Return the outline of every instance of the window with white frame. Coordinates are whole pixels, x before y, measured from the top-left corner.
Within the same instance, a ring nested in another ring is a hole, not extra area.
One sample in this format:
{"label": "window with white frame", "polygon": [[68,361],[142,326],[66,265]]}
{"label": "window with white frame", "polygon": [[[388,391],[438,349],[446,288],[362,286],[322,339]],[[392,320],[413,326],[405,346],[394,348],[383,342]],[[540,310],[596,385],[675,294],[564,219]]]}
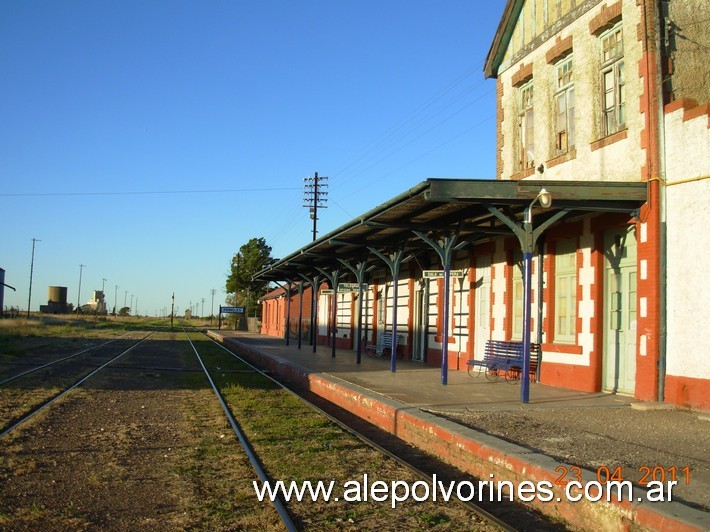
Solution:
{"label": "window with white frame", "polygon": [[623,36],[621,22],[608,31],[601,35],[601,61],[602,115],[603,135],[609,135],[625,128],[625,79],[623,51]]}
{"label": "window with white frame", "polygon": [[555,249],[555,309],[554,342],[559,343],[576,343],[576,302],[577,272],[576,257],[577,243],[575,238],[556,241]]}
{"label": "window with white frame", "polygon": [[519,165],[519,170],[523,170],[534,167],[534,121],[533,98],[533,83],[530,81],[519,88],[519,93],[520,97],[519,104],[519,140],[520,144]]}
{"label": "window with white frame", "polygon": [[566,153],[574,147],[575,141],[574,107],[573,60],[571,55],[555,65],[556,77],[555,108],[556,112],[555,145],[557,155]]}

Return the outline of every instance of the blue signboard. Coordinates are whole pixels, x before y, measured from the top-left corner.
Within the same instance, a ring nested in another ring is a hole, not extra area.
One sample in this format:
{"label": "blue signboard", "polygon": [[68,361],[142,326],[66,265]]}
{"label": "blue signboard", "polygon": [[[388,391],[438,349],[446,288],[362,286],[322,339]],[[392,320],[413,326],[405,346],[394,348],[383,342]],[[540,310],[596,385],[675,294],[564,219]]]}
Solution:
{"label": "blue signboard", "polygon": [[228,307],[220,306],[220,313],[225,313],[244,314],[245,312],[245,307]]}

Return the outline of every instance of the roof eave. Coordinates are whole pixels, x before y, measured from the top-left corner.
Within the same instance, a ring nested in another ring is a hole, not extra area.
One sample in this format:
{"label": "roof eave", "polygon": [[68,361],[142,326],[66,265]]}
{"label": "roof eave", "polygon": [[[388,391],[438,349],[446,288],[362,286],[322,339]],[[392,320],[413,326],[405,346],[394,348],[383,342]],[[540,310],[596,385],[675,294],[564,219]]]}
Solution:
{"label": "roof eave", "polygon": [[295,258],[319,247],[319,246],[332,240],[336,240],[339,236],[346,233],[354,227],[365,223],[390,209],[411,198],[425,192],[431,186],[428,180],[420,183],[390,200],[374,208],[360,216],[355,218],[346,224],[340,227],[304,246],[287,256],[272,264],[267,268],[255,274],[254,278],[259,278],[267,280],[273,280],[269,273],[277,270],[282,266],[287,264]]}
{"label": "roof eave", "polygon": [[486,78],[496,78],[498,75],[498,69],[501,63],[508,45],[512,36],[515,24],[522,9],[524,2],[523,0],[508,0],[506,5],[500,22],[484,64],[484,74]]}

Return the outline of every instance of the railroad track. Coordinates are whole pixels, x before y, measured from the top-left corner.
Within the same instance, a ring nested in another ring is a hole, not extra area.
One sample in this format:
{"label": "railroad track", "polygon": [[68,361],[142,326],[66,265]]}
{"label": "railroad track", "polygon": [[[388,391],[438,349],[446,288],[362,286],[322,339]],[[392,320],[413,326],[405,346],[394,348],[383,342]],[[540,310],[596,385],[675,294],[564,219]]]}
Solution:
{"label": "railroad track", "polygon": [[[212,343],[240,362],[268,380],[272,383],[292,396],[303,402],[343,430],[347,432],[371,448],[386,456],[424,481],[432,482],[432,476],[402,457],[395,454],[352,426],[340,420],[273,377],[268,373],[263,371],[204,333],[193,328],[197,332],[205,336]],[[266,481],[266,476],[248,441],[234,419],[222,395],[216,386],[193,344],[196,354],[209,380],[215,393],[218,397],[233,429],[245,449],[250,456],[250,460],[254,463],[260,478]],[[514,531],[515,527],[476,504],[453,497],[452,500],[484,521],[503,530]],[[287,512],[286,507],[278,513]],[[290,525],[284,521],[289,529]]]}
{"label": "railroad track", "polygon": [[119,340],[118,338],[87,348],[44,364],[39,365],[25,371],[19,373],[0,381],[0,386],[1,386],[20,378],[31,374],[37,371],[50,367],[54,365],[74,358],[81,355],[94,351]]}
{"label": "railroad track", "polygon": [[[219,401],[233,431],[237,437],[249,460],[254,470],[262,482],[269,480],[262,464],[256,455],[252,447],[232,414],[219,389],[215,384],[210,372],[204,363],[203,360],[185,328],[183,327],[186,336],[212,389]],[[272,501],[285,527],[290,531],[298,530],[280,497]]]}
{"label": "railroad track", "polygon": [[[188,332],[184,327],[183,332],[187,338],[187,342],[181,340],[173,333],[170,338],[173,347],[167,346],[165,340],[156,340],[146,344],[131,357],[124,357],[151,337],[155,330],[140,339],[123,351],[79,379],[60,393],[0,432],[0,439],[90,379],[99,381],[89,386],[82,387],[82,391],[71,403],[65,402],[58,408],[62,413],[37,423],[31,432],[39,436],[40,440],[33,440],[29,447],[26,439],[22,446],[22,455],[41,456],[31,460],[40,460],[43,455],[49,456],[52,464],[65,447],[53,439],[62,438],[60,429],[65,426],[64,417],[69,411],[71,420],[82,420],[85,416],[80,412],[97,408],[111,411],[111,417],[115,418],[117,429],[126,431],[119,441],[138,437],[137,444],[132,451],[115,450],[108,460],[98,455],[95,465],[91,466],[87,463],[85,469],[96,484],[94,469],[97,465],[112,461],[111,457],[118,453],[122,458],[115,464],[135,459],[139,469],[135,474],[138,478],[152,478],[158,470],[163,471],[164,467],[153,468],[156,460],[168,459],[168,455],[158,454],[156,450],[165,446],[149,443],[143,430],[136,434],[137,427],[164,427],[154,433],[158,435],[165,435],[165,428],[171,430],[171,422],[164,426],[156,424],[155,417],[142,422],[140,418],[122,418],[119,410],[142,412],[144,398],[131,398],[131,391],[139,379],[151,381],[148,387],[139,389],[153,390],[161,397],[190,397],[189,404],[200,404],[200,410],[196,411],[200,419],[212,419],[208,423],[215,424],[215,404],[209,400],[209,389],[204,387],[204,379],[209,382],[212,394],[216,395],[229,424],[243,448],[250,463],[262,483],[279,478],[289,478],[274,462],[274,455],[266,455],[267,468],[263,465],[259,450],[274,444],[283,443],[285,451],[277,451],[277,462],[302,460],[307,473],[295,474],[296,478],[317,478],[317,476],[308,477],[321,464],[321,471],[331,472],[327,463],[310,465],[309,460],[324,461],[324,457],[335,462],[351,461],[353,465],[348,467],[358,472],[375,464],[383,464],[369,470],[371,477],[380,474],[380,479],[408,478],[411,484],[415,478],[431,482],[432,477],[406,459],[391,452],[364,434],[338,419],[326,411],[247,362],[225,347],[197,330]],[[246,392],[254,389],[273,396],[276,403],[289,403],[282,407],[287,416],[295,417],[294,427],[282,429],[278,427],[279,432],[269,436],[259,429],[255,431],[250,416],[265,419],[273,414],[273,405],[260,409],[259,399],[248,399],[256,402],[252,408],[238,408],[237,419],[233,414],[235,406],[235,391],[220,389],[220,384],[228,387],[238,387],[237,395],[250,395]],[[445,514],[453,516],[451,523],[460,523],[466,528],[474,528],[514,530],[513,526],[475,504],[460,501],[455,497],[451,499],[463,508],[458,512],[432,504],[434,515],[428,517],[438,519]],[[321,529],[329,521],[318,520],[323,516],[315,514],[311,504],[286,502],[282,498],[276,497],[265,502],[254,511],[261,511],[270,500],[283,526],[288,530],[295,530],[306,527],[315,521]],[[372,523],[366,519],[379,518],[379,527],[392,525],[393,514],[408,518],[420,511],[418,503],[406,507],[399,513],[390,513],[387,503],[362,507],[357,504],[341,504],[334,511],[343,514],[356,516],[354,523]],[[331,439],[323,438],[323,443],[318,442],[316,451],[302,448],[292,449],[295,432],[306,428],[306,435],[299,438],[308,438],[308,429],[314,440],[324,435]],[[211,482],[211,475],[201,473],[207,464],[199,463],[189,467],[187,475],[198,475],[197,482],[202,492],[206,482]],[[96,427],[105,425],[107,421],[98,421],[102,425],[89,424],[88,441],[86,434],[76,441],[88,442],[103,441],[103,427],[96,433]],[[107,485],[105,493],[113,497],[118,490],[132,491],[124,479],[120,483]],[[222,464],[235,463],[241,460],[235,453],[236,447],[221,447],[216,451],[231,453],[221,459],[229,461]],[[155,405],[152,411],[164,416],[180,405],[168,403]],[[185,445],[175,441],[183,457],[192,450],[199,450],[195,442]],[[124,390],[123,394],[109,401],[102,399],[108,390]],[[326,525],[335,528],[354,528],[346,521],[339,520],[334,524]],[[141,462],[140,453],[157,453],[153,459]],[[241,473],[237,478],[243,483],[251,483],[249,473]],[[302,404],[300,413],[293,414],[291,410],[296,402]],[[329,504],[322,503],[317,512],[331,511]],[[176,439],[183,440],[176,435],[183,434],[187,427],[183,424],[181,429],[175,429]],[[397,467],[406,468],[410,475],[395,472]],[[81,474],[76,480],[78,485],[86,485]],[[183,390],[187,395],[179,395],[171,390]],[[197,437],[205,438],[214,433],[214,427],[204,436]],[[323,420],[315,422],[306,419],[308,416]],[[68,442],[69,449],[75,449],[77,444]],[[124,399],[135,402],[121,406]],[[385,465],[387,460],[397,464],[396,466]],[[196,371],[203,372],[206,378],[202,379]],[[47,486],[46,482],[38,481],[38,486]],[[253,497],[257,482],[254,481],[254,489],[250,491]],[[20,382],[21,376],[17,375],[13,380]],[[356,457],[352,459],[347,455],[355,453]],[[150,467],[145,473],[141,468]],[[129,474],[127,469],[121,478]],[[157,485],[165,486],[165,480]],[[206,500],[207,504],[212,504],[213,500]],[[107,447],[96,448],[98,452]],[[222,470],[215,471],[219,477]],[[165,441],[164,436],[155,436],[161,439]],[[134,467],[133,462],[125,467]],[[262,380],[269,385],[259,384]],[[199,361],[199,368],[193,361]],[[283,397],[291,398],[290,403]],[[388,458],[375,458],[376,455]],[[0,529],[3,524],[0,516]],[[107,448],[116,448],[113,444]],[[362,454],[367,458],[358,458]],[[181,510],[178,515],[185,515]],[[466,516],[473,514],[476,518]],[[34,493],[33,500],[38,496]],[[95,390],[101,392],[95,395]],[[12,458],[13,463],[18,459]],[[67,466],[71,471],[72,465]],[[237,527],[244,528],[244,524]],[[13,437],[7,440],[14,441]],[[230,485],[234,485],[234,479]]]}
{"label": "railroad track", "polygon": [[[134,343],[129,347],[80,378],[70,385],[48,399],[22,413],[19,418],[13,421],[0,432],[1,438],[41,412],[76,388],[113,362],[120,359],[152,335],[154,331],[148,334]],[[90,349],[84,350],[59,360],[46,364],[40,366],[14,376],[2,382],[3,384],[23,377],[49,366],[85,353],[114,342],[110,341]]]}

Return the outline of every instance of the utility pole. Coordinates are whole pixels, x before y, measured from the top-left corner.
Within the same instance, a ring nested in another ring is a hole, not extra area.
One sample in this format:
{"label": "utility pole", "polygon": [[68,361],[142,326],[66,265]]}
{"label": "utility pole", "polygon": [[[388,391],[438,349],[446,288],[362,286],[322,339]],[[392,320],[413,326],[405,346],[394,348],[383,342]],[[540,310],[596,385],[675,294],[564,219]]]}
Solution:
{"label": "utility pole", "polygon": [[310,216],[313,221],[313,241],[316,241],[317,233],[318,208],[326,208],[327,197],[328,191],[323,189],[327,189],[328,185],[327,181],[328,177],[326,176],[319,177],[316,171],[313,178],[309,177],[304,179],[304,207],[309,208],[310,212]]}
{"label": "utility pole", "polygon": [[113,315],[116,316],[117,308],[117,291],[119,287],[119,285],[115,285],[115,291],[114,302]]}
{"label": "utility pole", "polygon": [[102,293],[103,311],[105,311],[107,315],[108,313],[106,302],[107,300],[105,293],[105,283],[107,280],[106,278],[102,278],[102,288],[101,295]]}
{"label": "utility pole", "polygon": [[84,267],[86,267],[85,265],[81,264],[80,265],[80,273],[79,282],[78,295],[77,310],[77,314],[79,314],[81,310],[80,299],[81,288],[82,272]]}
{"label": "utility pole", "polygon": [[172,298],[171,317],[171,331],[173,328],[174,311],[175,305],[174,306],[175,299],[174,293],[173,291]]}
{"label": "utility pole", "polygon": [[213,315],[214,301],[214,297],[216,292],[215,288],[211,289],[211,293],[212,299],[211,308],[210,325],[212,325]]}
{"label": "utility pole", "polygon": [[41,240],[34,238],[32,240],[32,248],[31,269],[30,274],[29,293],[28,300],[27,317],[30,318],[31,296],[32,289],[33,269],[35,249],[35,243],[41,241]]}

